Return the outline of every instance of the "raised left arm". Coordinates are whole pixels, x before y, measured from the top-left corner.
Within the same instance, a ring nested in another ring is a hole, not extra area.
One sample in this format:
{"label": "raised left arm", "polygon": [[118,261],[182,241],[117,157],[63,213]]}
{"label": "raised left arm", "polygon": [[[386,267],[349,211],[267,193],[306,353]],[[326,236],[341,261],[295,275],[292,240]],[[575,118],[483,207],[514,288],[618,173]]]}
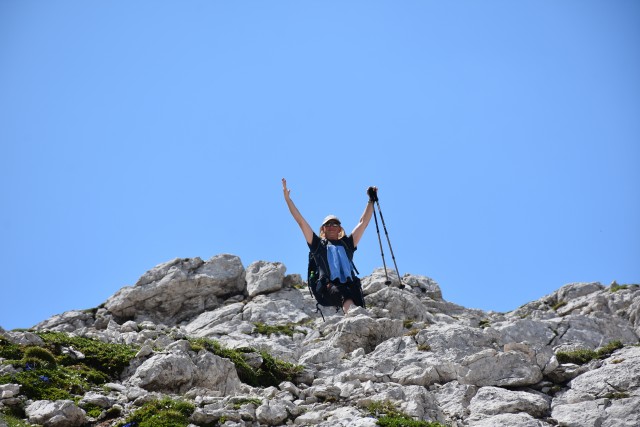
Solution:
{"label": "raised left arm", "polygon": [[[362,215],[358,223],[355,227],[351,233],[353,237],[354,247],[357,247],[359,242],[363,235],[370,221],[373,214],[373,208],[374,210],[373,202],[370,198]],[[369,187],[374,189],[373,190],[377,195],[377,187]],[[369,195],[369,189],[367,193]]]}

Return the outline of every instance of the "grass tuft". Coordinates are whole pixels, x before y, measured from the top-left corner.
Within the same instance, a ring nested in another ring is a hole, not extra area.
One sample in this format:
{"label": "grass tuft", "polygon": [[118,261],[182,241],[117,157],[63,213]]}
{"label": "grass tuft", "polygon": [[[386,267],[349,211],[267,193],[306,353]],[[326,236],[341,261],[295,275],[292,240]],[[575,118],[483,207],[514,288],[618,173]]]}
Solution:
{"label": "grass tuft", "polygon": [[252,404],[256,406],[260,406],[262,404],[262,400],[257,398],[240,398],[242,399],[237,399],[232,401],[233,409],[235,410],[239,410],[243,405],[248,404]]}
{"label": "grass tuft", "polygon": [[14,360],[18,360],[23,358],[24,352],[22,348],[18,345],[12,343],[0,336],[0,357],[5,359]]}
{"label": "grass tuft", "polygon": [[30,364],[33,366],[38,366],[54,368],[58,365],[55,356],[47,349],[42,347],[34,346],[30,346],[25,348],[24,355],[22,360],[25,365]]}
{"label": "grass tuft", "polygon": [[[200,338],[196,339],[189,339],[192,345],[192,349],[198,348],[207,350],[220,357],[227,358],[231,360],[235,365],[238,376],[242,382],[257,387],[277,386],[284,381],[292,381],[294,377],[303,370],[303,366],[289,363],[275,358],[265,351],[261,351],[251,348],[228,349],[224,347],[217,341],[205,338]],[[262,365],[256,369],[247,364],[243,355],[246,353],[259,353],[263,359]]]}
{"label": "grass tuft", "polygon": [[568,303],[565,301],[559,301],[551,307],[554,311],[556,311],[562,307],[566,306]]}
{"label": "grass tuft", "polygon": [[286,335],[292,338],[295,332],[295,328],[296,324],[290,323],[285,324],[287,325],[268,325],[264,323],[258,322],[254,322],[255,332],[259,334],[269,336],[273,334],[279,335]]}
{"label": "grass tuft", "polygon": [[437,422],[431,422],[420,420],[415,420],[406,414],[397,409],[396,405],[388,400],[373,402],[367,406],[368,413],[378,419],[376,425],[384,427],[446,427]]}
{"label": "grass tuft", "polygon": [[616,282],[614,280],[610,286],[609,290],[612,294],[621,290],[627,289],[630,287],[627,285],[620,285]]}
{"label": "grass tuft", "polygon": [[145,403],[142,407],[135,411],[123,422],[117,424],[118,427],[122,427],[126,426],[131,427],[186,427],[189,423],[189,418],[195,409],[194,405],[188,402],[172,400],[169,398],[165,398]]}
{"label": "grass tuft", "polygon": [[[58,356],[59,362],[64,365],[73,365],[79,363],[102,372],[112,378],[117,378],[120,374],[129,364],[139,349],[123,344],[105,343],[101,341],[89,338],[72,336],[59,332],[44,332],[38,334],[45,342]],[[63,354],[62,349],[65,347],[70,347],[84,354],[85,358],[79,361],[67,354]]]}
{"label": "grass tuft", "polygon": [[560,363],[572,363],[580,365],[587,363],[594,359],[603,359],[607,357],[616,350],[624,347],[621,341],[617,340],[608,343],[607,345],[600,348],[595,351],[587,349],[581,349],[565,352],[561,351],[555,354],[557,359]]}
{"label": "grass tuft", "polygon": [[[0,375],[0,384],[16,383],[21,385],[21,393],[30,399],[41,400],[50,400],[71,399],[88,391],[94,386],[103,384],[111,379],[116,379],[134,356],[137,350],[125,345],[103,343],[97,340],[72,336],[58,332],[43,332],[38,334],[46,343],[42,346],[21,346],[12,344],[0,338],[0,355],[8,359],[3,362],[21,368],[20,373]],[[75,359],[63,351],[71,347],[84,354],[84,358]]]}
{"label": "grass tuft", "polygon": [[0,414],[0,425],[4,425],[1,423],[4,422],[7,427],[31,427],[31,424],[23,420],[12,415],[6,414]]}
{"label": "grass tuft", "polygon": [[490,320],[486,319],[484,319],[479,321],[479,328],[484,329],[491,326]]}

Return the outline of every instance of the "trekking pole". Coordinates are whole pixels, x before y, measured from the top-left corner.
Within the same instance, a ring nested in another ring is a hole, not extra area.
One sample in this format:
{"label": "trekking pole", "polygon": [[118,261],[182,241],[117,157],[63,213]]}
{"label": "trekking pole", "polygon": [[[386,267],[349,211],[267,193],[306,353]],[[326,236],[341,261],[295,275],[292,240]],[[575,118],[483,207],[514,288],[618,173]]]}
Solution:
{"label": "trekking pole", "polygon": [[[384,268],[386,281],[385,280],[385,285],[390,286],[391,282],[388,277],[387,269],[380,234],[377,217],[376,212],[374,207],[373,209],[373,214],[376,227],[376,230],[379,242],[382,260]],[[367,190],[371,202],[374,203],[377,199],[377,195],[373,188],[374,187],[369,187],[368,192]]]}
{"label": "trekking pole", "polygon": [[[391,254],[394,265],[398,276],[399,284],[399,288],[404,288],[404,284],[402,282],[401,277],[399,272],[394,254],[384,219],[380,206],[379,200],[376,193],[372,191],[374,194],[374,201],[377,205],[380,216],[385,234]],[[376,221],[376,227],[377,225],[377,219]],[[374,212],[375,215],[375,209]]]}

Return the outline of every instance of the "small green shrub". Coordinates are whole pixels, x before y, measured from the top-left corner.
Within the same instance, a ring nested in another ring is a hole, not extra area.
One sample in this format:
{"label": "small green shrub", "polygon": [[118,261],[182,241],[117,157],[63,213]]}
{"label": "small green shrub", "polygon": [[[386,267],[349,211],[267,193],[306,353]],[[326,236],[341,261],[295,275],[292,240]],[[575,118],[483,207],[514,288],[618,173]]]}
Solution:
{"label": "small green shrub", "polygon": [[292,381],[296,375],[303,371],[303,366],[289,363],[273,357],[268,353],[264,351],[259,351],[263,359],[263,365],[258,370],[258,381],[260,386],[264,387],[273,386],[277,386],[284,381]]}
{"label": "small green shrub", "polygon": [[93,404],[88,403],[81,406],[82,409],[85,410],[86,414],[90,417],[94,418],[98,418],[101,414],[103,410],[102,408],[94,404]]}
{"label": "small green shrub", "polygon": [[572,363],[580,365],[588,362],[592,360],[598,356],[595,351],[587,349],[579,349],[575,350],[566,352],[561,351],[556,354],[557,362],[564,363]]}
{"label": "small green shrub", "polygon": [[581,349],[565,352],[561,351],[556,354],[557,360],[561,363],[572,363],[580,365],[588,362],[594,359],[598,358],[602,359],[607,357],[616,350],[622,348],[623,344],[619,340],[610,342],[605,346],[600,348],[595,351],[587,349]]}
{"label": "small green shrub", "polygon": [[38,366],[54,368],[58,365],[55,357],[50,351],[45,348],[36,346],[30,346],[26,347],[24,351],[23,362],[26,366],[27,363],[32,364],[32,366]]}
{"label": "small green shrub", "polygon": [[[17,346],[9,343],[5,340],[0,340],[0,348],[5,356],[9,356],[13,359],[4,362],[22,368],[22,371],[11,375],[7,374],[0,377],[0,384],[17,383],[21,385],[21,393],[31,399],[40,400],[50,400],[71,399],[75,396],[84,394],[94,386],[103,384],[113,378],[117,378],[124,368],[135,355],[136,350],[128,346],[116,344],[110,344],[86,338],[74,337],[58,332],[45,332],[37,334],[45,341],[44,346]],[[76,360],[62,352],[63,347],[72,347],[86,355],[83,359]]]}
{"label": "small green shrub", "polygon": [[126,419],[125,424],[122,423],[116,424],[120,427],[126,426],[147,427],[186,427],[189,423],[189,418],[195,409],[194,405],[188,402],[182,401],[175,401],[168,398],[165,398],[145,403],[142,407],[135,411]]}
{"label": "small green shrub", "polygon": [[627,285],[619,285],[615,280],[610,286],[609,290],[611,293],[615,293],[616,292],[624,289],[628,289],[629,286]]}
{"label": "small green shrub", "polygon": [[22,348],[18,345],[12,343],[0,336],[0,357],[11,360],[17,360],[22,359],[24,353],[23,352]]}
{"label": "small green shrub", "polygon": [[254,322],[255,332],[259,334],[269,336],[273,334],[279,334],[286,335],[292,337],[295,331],[295,325],[291,324],[281,325],[269,325],[259,322]]}
{"label": "small green shrub", "polygon": [[262,404],[262,400],[261,400],[257,398],[242,398],[240,399],[232,400],[233,409],[236,410],[240,409],[242,405],[249,404],[253,404],[257,406],[259,406]]}
{"label": "small green shrub", "polygon": [[556,311],[562,307],[567,305],[568,303],[565,301],[560,301],[551,307],[554,311]]}
{"label": "small green shrub", "polygon": [[437,422],[430,422],[419,420],[415,420],[406,414],[398,410],[396,406],[390,401],[386,400],[386,401],[373,402],[367,406],[368,413],[377,418],[377,425],[384,427],[446,427]]}
{"label": "small green shrub", "polygon": [[405,328],[410,330],[414,323],[414,320],[409,319],[405,319],[403,322],[404,329]]}
{"label": "small green shrub", "polygon": [[488,319],[484,319],[480,321],[479,322],[479,327],[482,329],[484,329],[491,326],[490,321]]}
{"label": "small green shrub", "polygon": [[[229,349],[221,346],[219,342],[210,339],[202,338],[197,339],[189,339],[193,348],[198,347],[209,351],[220,357],[227,358],[231,360],[235,365],[238,376],[241,381],[249,385],[262,387],[275,386],[279,385],[282,381],[292,381],[294,377],[302,371],[303,366],[299,365],[295,365],[275,358],[266,352],[256,350],[252,348],[247,348]],[[248,365],[244,359],[243,354],[257,352],[263,357],[263,363],[259,368],[255,369]]]}
{"label": "small green shrub", "polygon": [[21,385],[21,393],[34,400],[54,400],[71,399],[72,395],[83,394],[90,389],[90,384],[77,374],[64,368],[35,368],[27,367],[26,369],[13,375],[5,375],[0,378],[0,384],[11,383],[17,383]]}
{"label": "small green shrub", "polygon": [[430,345],[425,343],[426,344],[421,344],[417,346],[417,348],[419,351],[423,351],[427,352],[432,350],[431,349]]}
{"label": "small green shrub", "polygon": [[[59,362],[64,365],[73,365],[79,362],[106,374],[111,378],[117,378],[120,374],[129,364],[137,352],[137,348],[122,344],[106,343],[98,340],[82,337],[73,337],[61,332],[43,332],[38,334],[45,342],[58,356]],[[84,354],[85,358],[80,361],[74,359],[70,356],[62,353],[62,347],[72,347],[76,350]]]}
{"label": "small green shrub", "polygon": [[608,344],[603,347],[599,348],[596,352],[599,358],[606,358],[616,350],[620,349],[624,347],[623,343],[619,340],[615,340],[608,343]]}
{"label": "small green shrub", "polygon": [[617,399],[622,399],[627,398],[630,396],[629,393],[625,392],[612,392],[614,393],[609,393],[604,396],[603,397],[616,400]]}
{"label": "small green shrub", "polygon": [[[12,415],[6,414],[0,414],[0,421],[4,421],[5,422],[7,427],[29,427],[32,425]],[[0,423],[1,426],[3,424],[1,423]]]}
{"label": "small green shrub", "polygon": [[446,427],[441,424],[437,422],[430,422],[419,420],[415,420],[411,418],[405,417],[400,417],[384,416],[379,418],[376,425],[383,427]]}

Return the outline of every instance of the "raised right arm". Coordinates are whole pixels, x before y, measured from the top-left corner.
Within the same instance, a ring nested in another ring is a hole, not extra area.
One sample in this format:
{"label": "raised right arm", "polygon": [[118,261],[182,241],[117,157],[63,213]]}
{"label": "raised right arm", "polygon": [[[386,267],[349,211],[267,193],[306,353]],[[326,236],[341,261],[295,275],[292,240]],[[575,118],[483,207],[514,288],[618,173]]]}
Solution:
{"label": "raised right arm", "polygon": [[298,224],[301,229],[306,240],[308,244],[311,244],[313,237],[313,231],[308,223],[301,214],[290,197],[290,191],[287,187],[286,179],[282,178],[284,197],[288,207],[293,217]]}

